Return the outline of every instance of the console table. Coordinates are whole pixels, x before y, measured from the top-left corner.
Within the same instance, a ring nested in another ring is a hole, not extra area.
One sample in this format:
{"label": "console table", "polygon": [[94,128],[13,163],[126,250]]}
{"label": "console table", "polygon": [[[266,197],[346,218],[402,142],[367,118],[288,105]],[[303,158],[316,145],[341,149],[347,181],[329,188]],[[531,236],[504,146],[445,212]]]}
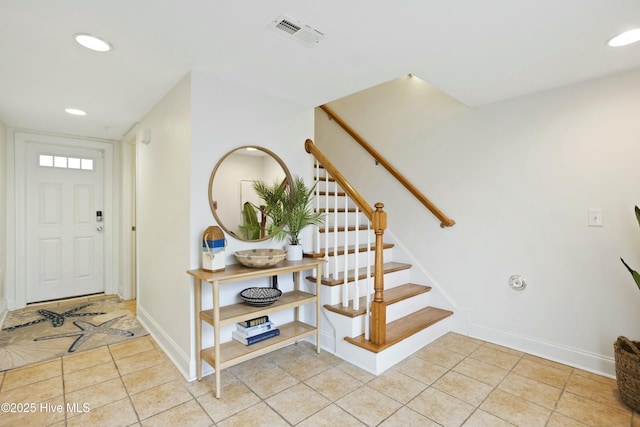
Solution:
{"label": "console table", "polygon": [[[320,353],[320,289],[323,265],[326,261],[322,259],[305,258],[300,261],[283,261],[274,267],[259,269],[246,267],[240,264],[227,265],[224,271],[211,272],[200,269],[186,271],[193,277],[196,320],[196,369],[198,381],[202,379],[202,360],[206,361],[215,370],[216,397],[220,398],[220,374],[222,369],[235,365],[296,342],[312,335],[316,336],[316,351]],[[277,275],[291,272],[294,276],[294,290],[283,294],[274,304],[266,307],[255,307],[242,302],[224,306],[219,306],[221,285]],[[287,309],[295,309],[294,321],[279,326],[280,335],[252,345],[247,346],[234,340],[220,343],[220,326],[228,325],[270,314]],[[300,272],[317,268],[315,294],[301,291],[300,286],[301,277]],[[316,325],[311,325],[300,320],[299,306],[312,303],[316,305]],[[214,346],[202,349],[202,321],[214,326]],[[202,282],[212,284],[213,309],[202,310]]]}

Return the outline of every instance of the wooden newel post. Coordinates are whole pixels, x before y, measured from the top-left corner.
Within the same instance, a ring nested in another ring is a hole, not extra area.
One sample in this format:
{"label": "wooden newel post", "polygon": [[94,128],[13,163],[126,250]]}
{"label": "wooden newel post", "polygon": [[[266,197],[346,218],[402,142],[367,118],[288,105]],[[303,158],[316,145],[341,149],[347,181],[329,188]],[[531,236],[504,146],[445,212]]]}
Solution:
{"label": "wooden newel post", "polygon": [[381,345],[385,343],[386,339],[386,304],[384,300],[384,278],[383,239],[383,235],[387,225],[386,212],[383,211],[384,204],[379,202],[374,205],[375,209],[372,216],[372,225],[375,232],[376,240],[374,280],[374,298],[371,304],[371,312],[370,335],[372,344],[377,345]]}

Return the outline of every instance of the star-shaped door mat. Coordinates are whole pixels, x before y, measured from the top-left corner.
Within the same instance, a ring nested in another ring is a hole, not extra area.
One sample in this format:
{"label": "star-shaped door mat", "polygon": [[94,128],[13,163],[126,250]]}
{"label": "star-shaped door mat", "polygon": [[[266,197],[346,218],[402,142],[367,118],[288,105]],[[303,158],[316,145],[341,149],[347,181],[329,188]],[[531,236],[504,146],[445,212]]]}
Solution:
{"label": "star-shaped door mat", "polygon": [[123,341],[148,334],[118,296],[105,296],[89,299],[62,302],[25,308],[8,313],[0,332],[0,371],[11,369],[18,367]]}

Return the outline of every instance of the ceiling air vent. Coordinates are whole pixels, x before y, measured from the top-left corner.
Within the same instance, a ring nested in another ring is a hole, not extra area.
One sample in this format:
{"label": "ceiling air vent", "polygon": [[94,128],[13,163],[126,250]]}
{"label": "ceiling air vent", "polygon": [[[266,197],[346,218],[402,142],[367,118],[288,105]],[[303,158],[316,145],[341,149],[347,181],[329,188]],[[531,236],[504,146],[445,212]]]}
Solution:
{"label": "ceiling air vent", "polygon": [[295,40],[308,46],[314,46],[320,42],[325,36],[323,33],[313,28],[294,19],[284,16],[282,16],[272,21],[269,27],[276,32],[287,37]]}

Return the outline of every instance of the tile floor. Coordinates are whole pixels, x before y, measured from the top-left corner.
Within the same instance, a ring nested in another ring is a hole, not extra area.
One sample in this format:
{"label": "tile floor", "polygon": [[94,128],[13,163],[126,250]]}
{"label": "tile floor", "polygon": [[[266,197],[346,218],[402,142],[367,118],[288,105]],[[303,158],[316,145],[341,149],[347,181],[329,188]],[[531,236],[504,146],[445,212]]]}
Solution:
{"label": "tile floor", "polygon": [[0,402],[14,403],[13,410],[21,408],[22,413],[0,413],[0,426],[270,426],[462,426],[565,426],[640,427],[640,415],[631,411],[618,401],[615,382],[609,379],[451,332],[383,374],[376,377],[325,352],[317,354],[314,346],[303,342],[222,371],[222,399],[215,399],[213,375],[189,383],[179,373],[153,340],[149,336],[0,373]]}

